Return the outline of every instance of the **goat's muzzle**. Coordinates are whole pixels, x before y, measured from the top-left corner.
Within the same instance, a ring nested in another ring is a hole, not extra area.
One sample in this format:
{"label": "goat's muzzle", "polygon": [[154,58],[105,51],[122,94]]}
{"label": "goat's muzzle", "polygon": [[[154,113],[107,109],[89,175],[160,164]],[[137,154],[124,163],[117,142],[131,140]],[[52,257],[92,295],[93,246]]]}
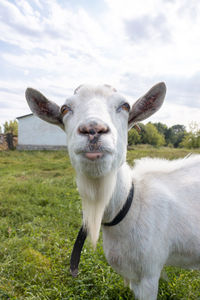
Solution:
{"label": "goat's muzzle", "polygon": [[103,156],[103,152],[101,152],[101,145],[99,141],[99,140],[101,136],[106,134],[109,132],[109,128],[106,124],[102,123],[98,123],[94,121],[93,121],[86,124],[83,124],[78,127],[78,132],[79,134],[87,137],[88,141],[88,149],[90,150],[85,153],[86,158],[87,158],[94,161],[95,160],[100,158]]}

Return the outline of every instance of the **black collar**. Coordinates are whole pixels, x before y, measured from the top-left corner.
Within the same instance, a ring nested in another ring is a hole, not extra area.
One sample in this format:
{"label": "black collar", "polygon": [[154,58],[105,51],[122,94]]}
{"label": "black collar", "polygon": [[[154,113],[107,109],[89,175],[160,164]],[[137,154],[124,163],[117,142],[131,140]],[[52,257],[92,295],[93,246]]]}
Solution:
{"label": "black collar", "polygon": [[112,221],[107,223],[103,223],[104,226],[112,226],[116,225],[122,221],[128,212],[132,203],[134,192],[134,186],[133,183],[129,193],[126,201],[124,205],[117,215],[116,216]]}
{"label": "black collar", "polygon": [[[80,229],[73,248],[70,261],[70,270],[73,277],[76,277],[78,274],[78,267],[80,260],[81,253],[85,240],[87,237],[87,231],[85,227],[83,225]],[[133,198],[134,194],[134,186],[133,183],[129,193],[126,201],[124,205],[120,211],[117,215],[112,221],[107,223],[103,223],[104,226],[113,226],[119,224],[124,218],[127,214],[129,210],[132,203]]]}
{"label": "black collar", "polygon": [[85,240],[87,236],[87,231],[85,227],[83,225],[80,229],[75,242],[71,255],[70,264],[70,270],[73,277],[77,277],[78,273],[78,267],[80,260],[81,253]]}

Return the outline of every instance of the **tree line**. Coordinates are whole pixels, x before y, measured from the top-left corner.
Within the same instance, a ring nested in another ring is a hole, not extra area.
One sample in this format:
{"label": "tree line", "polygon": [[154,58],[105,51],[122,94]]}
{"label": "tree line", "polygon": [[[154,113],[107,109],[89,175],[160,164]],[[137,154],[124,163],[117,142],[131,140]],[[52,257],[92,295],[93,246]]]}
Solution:
{"label": "tree line", "polygon": [[200,147],[200,127],[198,123],[194,122],[190,124],[188,132],[185,126],[177,124],[170,127],[162,123],[152,123],[150,122],[145,125],[139,122],[140,132],[136,128],[132,128],[129,132],[128,139],[128,145],[130,146],[138,144],[150,144],[157,147],[164,146],[179,148],[183,147],[191,149]]}
{"label": "tree line", "polygon": [[[162,123],[152,123],[150,122],[145,125],[139,122],[140,131],[133,127],[129,132],[128,137],[128,145],[130,146],[140,144],[149,144],[157,147],[164,146],[179,148],[182,147],[193,149],[191,148],[200,148],[200,125],[196,122],[191,123],[188,132],[185,126],[180,124],[174,125],[170,127]],[[16,136],[18,135],[18,123],[15,119],[14,121],[6,121],[3,126],[3,134],[11,133]],[[2,130],[0,126],[0,133],[2,133]]]}

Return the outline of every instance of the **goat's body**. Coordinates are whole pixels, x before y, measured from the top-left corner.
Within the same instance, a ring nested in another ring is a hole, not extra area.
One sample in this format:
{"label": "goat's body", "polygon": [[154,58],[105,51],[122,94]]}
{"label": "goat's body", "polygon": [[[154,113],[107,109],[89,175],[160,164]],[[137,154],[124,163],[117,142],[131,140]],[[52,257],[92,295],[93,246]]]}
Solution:
{"label": "goat's body", "polygon": [[[144,300],[151,300],[156,299],[157,295],[158,282],[163,265],[170,265],[196,269],[200,268],[200,195],[199,191],[200,177],[200,156],[196,156],[181,160],[170,161],[155,159],[143,159],[137,162],[135,168],[129,170],[129,175],[127,172],[127,165],[122,165],[117,181],[116,188],[105,216],[106,219],[113,219],[109,215],[114,208],[113,203],[120,203],[118,207],[122,206],[126,199],[123,195],[127,195],[131,184],[130,176],[134,184],[135,190],[133,202],[130,210],[124,221],[113,227],[109,227],[103,226],[103,233],[104,249],[106,257],[111,266],[126,279],[130,280],[130,285],[137,298]],[[123,172],[127,174],[127,183],[125,183]]]}
{"label": "goat's body", "polygon": [[73,96],[67,99],[61,108],[37,91],[29,88],[26,92],[26,97],[32,111],[42,119],[59,126],[66,131],[69,155],[77,174],[77,184],[82,201],[83,213],[83,222],[94,246],[98,239],[101,223],[110,222],[118,213],[123,206],[129,193],[132,183],[134,183],[134,197],[130,210],[124,219],[117,225],[109,227],[103,226],[103,237],[105,254],[110,265],[129,282],[132,289],[139,300],[155,300],[157,297],[158,283],[161,271],[165,264],[190,268],[200,268],[200,155],[180,160],[170,161],[154,159],[143,159],[136,162],[136,166],[132,170],[125,162],[126,158],[128,129],[138,122],[144,120],[157,111],[162,105],[166,91],[165,83],[158,83],[134,103],[132,108],[125,98],[114,89],[107,85],[93,87],[89,86],[80,86],[75,92]]}

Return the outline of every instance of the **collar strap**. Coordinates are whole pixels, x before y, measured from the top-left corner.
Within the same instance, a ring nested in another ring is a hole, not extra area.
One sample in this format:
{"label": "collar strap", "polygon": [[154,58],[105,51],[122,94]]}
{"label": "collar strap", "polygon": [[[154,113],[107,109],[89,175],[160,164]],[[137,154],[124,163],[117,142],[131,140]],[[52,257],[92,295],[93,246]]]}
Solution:
{"label": "collar strap", "polygon": [[134,186],[133,183],[129,193],[126,201],[124,205],[117,215],[116,216],[112,221],[107,223],[103,223],[104,226],[113,226],[119,224],[124,218],[127,214],[129,210],[132,203],[133,198],[134,194]]}
{"label": "collar strap", "polygon": [[[82,225],[77,236],[72,252],[70,262],[70,270],[73,277],[77,277],[78,273],[78,267],[80,260],[81,252],[85,241],[87,237],[87,232],[86,228]],[[134,186],[133,183],[128,196],[126,202],[115,218],[110,222],[106,223],[103,223],[104,226],[113,226],[119,224],[124,218],[127,214],[129,210],[132,203],[133,198],[134,194]]]}
{"label": "collar strap", "polygon": [[78,273],[78,267],[80,260],[81,253],[85,240],[87,236],[87,232],[86,228],[82,225],[82,226],[80,229],[75,242],[72,252],[70,262],[70,268],[71,274],[73,277],[77,277]]}

